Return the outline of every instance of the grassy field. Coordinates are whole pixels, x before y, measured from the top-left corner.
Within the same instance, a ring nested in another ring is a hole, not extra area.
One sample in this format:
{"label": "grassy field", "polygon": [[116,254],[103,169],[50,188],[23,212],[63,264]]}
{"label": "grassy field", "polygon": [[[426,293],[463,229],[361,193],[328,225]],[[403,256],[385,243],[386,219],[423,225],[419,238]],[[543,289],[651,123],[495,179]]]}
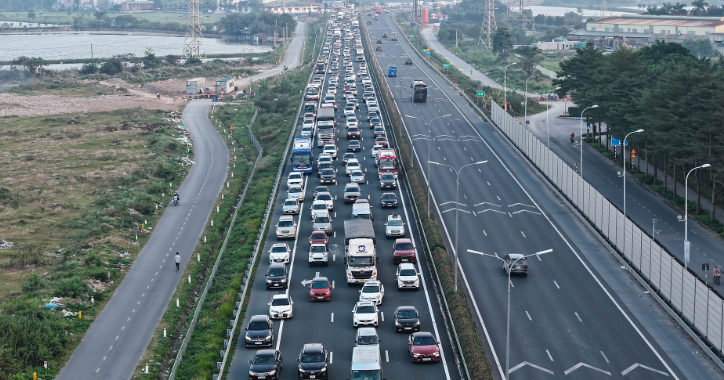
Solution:
{"label": "grassy field", "polygon": [[576,55],[576,50],[569,50],[565,51],[544,52],[543,54],[545,58],[540,64],[544,68],[555,71],[559,71],[560,69],[559,63],[560,63],[571,57]]}
{"label": "grassy field", "polygon": [[[36,17],[33,19],[29,18],[27,12],[4,12],[0,13],[0,20],[5,21],[16,21],[55,24],[73,24],[74,18],[82,15],[91,16],[94,14],[87,12],[66,12],[44,11],[36,11]],[[184,25],[188,25],[188,17],[186,13],[164,12],[154,12],[152,13],[131,13],[135,17],[145,19],[152,22],[173,22]],[[201,15],[201,23],[213,23],[217,22],[220,16],[216,15]],[[108,16],[114,17],[129,13],[108,13]]]}
{"label": "grassy field", "polygon": [[[136,109],[124,109],[109,112],[27,117],[0,117],[0,239],[13,243],[9,249],[0,250],[0,323],[0,335],[0,352],[5,352],[0,370],[0,378],[8,378],[12,374],[38,371],[41,377],[50,377],[60,368],[79,341],[145,243],[149,233],[138,228],[147,221],[146,228],[152,227],[169,199],[169,181],[177,186],[188,170],[178,162],[181,156],[192,156],[176,138],[180,135],[167,120],[167,112]],[[65,317],[39,307],[55,296],[64,298],[64,309],[83,312],[83,319]],[[49,362],[49,370],[42,369],[43,359]],[[90,304],[90,296],[95,296],[96,304]],[[23,325],[24,321],[32,321],[31,325]],[[155,204],[162,205],[157,211]]]}
{"label": "grassy field", "polygon": [[67,85],[56,88],[49,88],[45,86],[40,87],[35,85],[12,87],[8,89],[8,92],[26,96],[49,95],[57,95],[65,97],[87,97],[105,95],[112,95],[124,92],[123,91],[94,82],[86,83],[76,83],[73,85]]}

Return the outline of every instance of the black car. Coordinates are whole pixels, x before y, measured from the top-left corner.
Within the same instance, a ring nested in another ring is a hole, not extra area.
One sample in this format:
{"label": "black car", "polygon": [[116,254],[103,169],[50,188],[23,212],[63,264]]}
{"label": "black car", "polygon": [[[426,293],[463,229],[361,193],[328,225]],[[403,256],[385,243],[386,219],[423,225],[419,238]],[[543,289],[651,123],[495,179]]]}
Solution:
{"label": "black car", "polygon": [[266,274],[266,289],[286,289],[288,286],[288,272],[285,263],[274,263],[270,265]]}
{"label": "black car", "polygon": [[388,207],[397,208],[398,204],[398,200],[396,194],[392,193],[383,193],[381,197],[381,207],[384,208]]}
{"label": "black car", "polygon": [[304,345],[298,359],[299,364],[298,369],[298,379],[327,379],[328,377],[327,365],[329,358],[328,353],[321,343],[309,343]]}
{"label": "black car", "polygon": [[318,172],[320,178],[321,176],[321,171],[325,169],[333,169],[333,165],[330,163],[322,163],[318,165]]}
{"label": "black car", "polygon": [[282,368],[282,359],[281,354],[278,350],[268,349],[258,350],[253,359],[249,361],[251,365],[249,369],[249,380],[264,379],[273,379],[275,380],[279,378],[279,373]]}
{"label": "black car", "polygon": [[395,332],[406,331],[420,331],[420,320],[418,312],[414,306],[401,306],[396,309],[394,313],[395,325]]}
{"label": "black car", "polygon": [[412,59],[408,57],[407,59],[406,57],[405,64],[407,65],[409,64],[410,65],[414,64],[413,63]]}
{"label": "black car", "polygon": [[[319,173],[320,182],[323,184],[328,183],[336,184],[337,180],[336,179],[336,174],[335,170],[330,168],[325,168],[327,169],[322,169]],[[354,140],[352,141],[356,141],[358,140]]]}
{"label": "black car", "polygon": [[359,140],[352,140],[348,142],[348,146],[347,148],[348,152],[357,152],[361,151],[361,145]]}
{"label": "black car", "polygon": [[394,175],[390,174],[384,174],[380,175],[380,188],[383,189],[396,189],[397,187],[396,179],[395,179]]}
{"label": "black car", "polygon": [[251,317],[248,326],[244,329],[246,330],[245,339],[245,347],[273,346],[273,337],[274,329],[273,324],[269,316],[265,315],[256,315]]}
{"label": "black car", "polygon": [[379,125],[375,127],[373,133],[374,137],[385,137],[386,135],[386,133],[385,128]]}

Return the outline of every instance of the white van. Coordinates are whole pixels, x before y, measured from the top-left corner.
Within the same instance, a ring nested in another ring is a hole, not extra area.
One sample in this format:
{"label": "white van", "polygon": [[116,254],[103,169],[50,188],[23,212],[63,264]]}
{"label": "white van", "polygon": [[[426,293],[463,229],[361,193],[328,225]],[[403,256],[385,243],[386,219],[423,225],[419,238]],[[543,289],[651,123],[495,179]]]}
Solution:
{"label": "white van", "polygon": [[373,220],[371,209],[370,205],[366,199],[357,199],[353,205],[353,207],[351,219],[364,219]]}
{"label": "white van", "polygon": [[354,347],[351,367],[350,380],[376,379],[383,380],[383,374],[381,366],[381,360],[379,346],[371,345]]}

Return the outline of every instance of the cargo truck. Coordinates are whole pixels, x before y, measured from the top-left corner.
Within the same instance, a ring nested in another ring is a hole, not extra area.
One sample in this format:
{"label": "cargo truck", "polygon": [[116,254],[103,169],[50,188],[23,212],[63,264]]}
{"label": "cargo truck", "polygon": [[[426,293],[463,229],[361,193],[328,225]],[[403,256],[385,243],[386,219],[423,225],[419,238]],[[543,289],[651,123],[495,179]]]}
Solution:
{"label": "cargo truck", "polygon": [[335,111],[332,105],[325,107],[324,105],[318,110],[317,119],[317,141],[318,147],[322,147],[325,143],[329,142],[333,143],[335,135],[336,129]]}
{"label": "cargo truck", "polygon": [[376,240],[372,220],[368,219],[354,219],[344,221],[345,237],[345,268],[347,281],[348,285],[357,284],[361,284],[368,280],[377,280],[377,271]]}

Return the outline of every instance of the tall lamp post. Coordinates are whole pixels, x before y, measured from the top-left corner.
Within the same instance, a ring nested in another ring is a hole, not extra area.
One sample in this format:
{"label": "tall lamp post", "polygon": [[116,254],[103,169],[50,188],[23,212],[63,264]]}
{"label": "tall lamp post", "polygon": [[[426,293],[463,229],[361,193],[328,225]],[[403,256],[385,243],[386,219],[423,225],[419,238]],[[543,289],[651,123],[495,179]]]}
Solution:
{"label": "tall lamp post", "polygon": [[[547,250],[540,251],[533,254],[525,255],[518,258],[509,265],[508,273],[508,287],[507,296],[508,300],[507,311],[506,343],[506,362],[505,379],[509,380],[509,364],[510,332],[510,304],[511,272],[510,268],[511,268],[520,260],[533,256],[538,256],[543,254],[552,252],[552,249],[545,249]],[[498,259],[505,263],[505,260],[496,255],[492,255],[481,252],[468,249],[467,251],[473,253]]]}
{"label": "tall lamp post", "polygon": [[588,109],[594,108],[598,108],[598,105],[593,105],[588,107],[587,107],[581,112],[580,125],[580,136],[581,140],[580,149],[580,170],[579,168],[581,178],[583,177],[582,172],[583,165],[582,164],[583,160],[582,159],[582,152],[583,140],[582,142],[583,130],[582,124],[583,118],[583,113]]}
{"label": "tall lamp post", "polygon": [[509,64],[504,67],[504,101],[505,109],[507,112],[507,67],[513,65],[517,64],[517,62],[512,62],[514,63]]}
{"label": "tall lamp post", "polygon": [[527,78],[525,84],[525,99],[524,110],[525,108],[524,115],[524,124],[526,128],[528,123],[527,120],[527,96],[528,80],[534,77],[535,76],[531,76]]}
{"label": "tall lamp post", "polygon": [[678,217],[679,221],[684,221],[685,223],[684,255],[685,269],[686,269],[689,261],[690,249],[688,238],[688,176],[695,170],[702,168],[707,168],[711,166],[711,165],[707,163],[694,168],[690,170],[687,174],[685,178],[685,213],[683,218],[679,215]]}
{"label": "tall lamp post", "polygon": [[458,225],[459,203],[459,175],[462,170],[466,167],[480,164],[487,163],[487,160],[484,160],[464,165],[460,169],[456,170],[451,166],[446,164],[442,164],[437,162],[429,161],[427,162],[440,166],[445,166],[456,172],[456,210],[455,231],[455,235],[454,254],[455,259],[454,268],[455,268],[454,273],[455,292],[457,292],[458,286],[458,250]]}
{"label": "tall lamp post", "polygon": [[[420,117],[416,117],[409,115],[404,116],[414,119],[418,119],[422,120],[425,124],[427,128],[428,132],[428,145],[427,149],[428,155],[427,159],[428,163],[426,176],[429,176],[430,151],[431,132],[430,125],[434,120],[443,118],[451,116],[451,114],[447,114],[431,119],[428,123],[424,118]],[[430,217],[430,209],[431,189],[430,184],[428,178],[428,197],[427,202],[428,206],[427,214],[428,220]]]}
{"label": "tall lamp post", "polygon": [[628,136],[634,133],[640,133],[644,131],[644,129],[638,129],[627,134],[621,143],[622,148],[623,166],[622,179],[623,177],[623,190],[624,198],[623,207],[624,221],[626,216],[626,184],[625,180],[626,168],[626,163],[625,156],[626,158],[625,146]]}
{"label": "tall lamp post", "polygon": [[549,101],[550,93],[559,89],[560,89],[560,86],[553,89],[546,93],[546,117],[547,137],[547,146],[550,150],[550,138],[549,119]]}

